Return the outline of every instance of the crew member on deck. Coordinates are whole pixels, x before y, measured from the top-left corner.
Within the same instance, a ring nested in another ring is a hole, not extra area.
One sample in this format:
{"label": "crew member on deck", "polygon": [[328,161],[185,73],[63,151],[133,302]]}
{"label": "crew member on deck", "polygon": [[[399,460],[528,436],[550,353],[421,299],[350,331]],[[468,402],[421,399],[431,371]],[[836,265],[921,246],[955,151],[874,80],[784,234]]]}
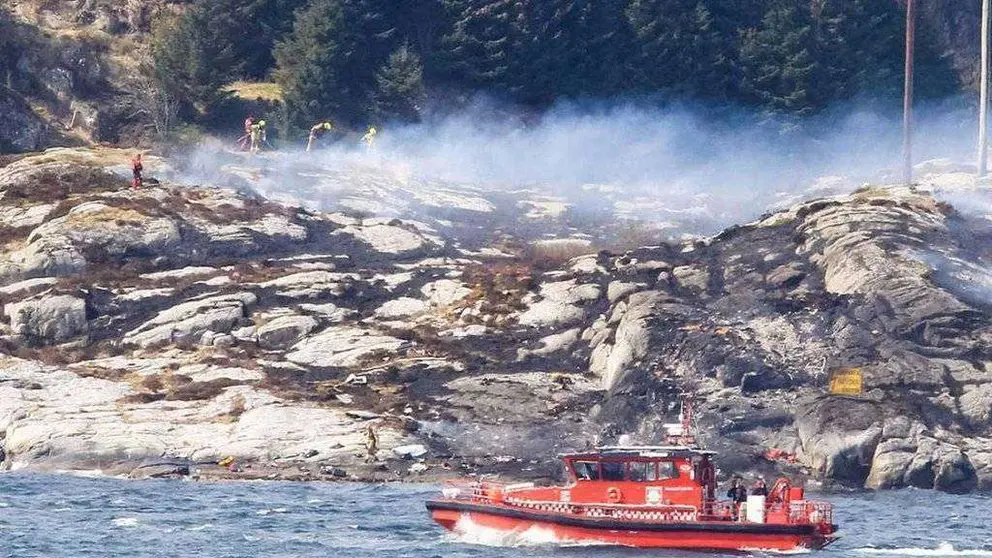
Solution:
{"label": "crew member on deck", "polygon": [[742,503],[747,501],[747,490],[741,481],[741,478],[735,476],[732,481],[732,485],[727,493],[727,497],[737,503]]}
{"label": "crew member on deck", "polygon": [[759,475],[753,486],[751,490],[751,494],[754,495],[767,496],[768,494],[767,486],[763,476]]}
{"label": "crew member on deck", "polygon": [[740,477],[735,476],[732,481],[732,485],[727,493],[727,497],[733,501],[732,512],[732,516],[734,520],[738,520],[739,514],[740,506],[747,501],[747,490],[743,484]]}

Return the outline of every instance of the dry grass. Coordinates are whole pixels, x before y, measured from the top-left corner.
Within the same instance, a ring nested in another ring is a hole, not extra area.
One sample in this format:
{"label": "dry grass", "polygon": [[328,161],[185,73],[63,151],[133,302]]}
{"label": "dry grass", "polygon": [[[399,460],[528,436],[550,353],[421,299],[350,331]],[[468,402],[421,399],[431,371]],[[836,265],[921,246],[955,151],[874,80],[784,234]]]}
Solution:
{"label": "dry grass", "polygon": [[269,82],[253,82],[237,81],[226,86],[223,90],[229,92],[237,98],[248,101],[282,102],[284,98],[283,92],[281,88],[278,84]]}
{"label": "dry grass", "polygon": [[526,257],[536,266],[546,269],[557,269],[573,258],[596,253],[596,249],[590,241],[582,239],[556,239],[536,241],[531,244]]}
{"label": "dry grass", "polygon": [[[219,395],[228,387],[241,384],[240,382],[226,378],[220,378],[206,382],[195,382],[188,376],[167,370],[161,373],[146,375],[132,374],[121,374],[114,378],[105,378],[128,382],[137,393],[125,397],[122,402],[136,402],[161,400],[174,401],[196,401],[213,399]],[[244,401],[242,397],[240,407],[244,413]]]}
{"label": "dry grass", "polygon": [[664,243],[664,238],[660,229],[651,227],[642,222],[630,222],[623,227],[617,234],[614,240],[608,248],[612,252],[617,253],[621,253],[647,246],[656,246]]}
{"label": "dry grass", "polygon": [[283,267],[264,261],[259,262],[239,261],[233,263],[234,269],[230,271],[230,275],[235,282],[240,284],[247,283],[262,283],[294,273],[291,268]]}
{"label": "dry grass", "polygon": [[251,344],[245,344],[233,349],[225,349],[210,347],[200,347],[190,361],[191,363],[212,365],[224,368],[241,368],[249,370],[260,370],[258,360],[261,356],[261,350]]}
{"label": "dry grass", "polygon": [[0,227],[0,248],[3,252],[8,253],[23,247],[29,234],[35,228],[30,225],[25,227]]}
{"label": "dry grass", "polygon": [[[0,352],[26,360],[32,360],[41,362],[47,365],[63,367],[85,361],[116,356],[122,354],[119,348],[110,343],[95,343],[84,347],[48,346],[31,347],[24,344],[5,341],[0,344]],[[127,375],[118,371],[105,371],[101,369],[86,369],[90,372],[84,371],[78,375],[110,379],[118,381]]]}
{"label": "dry grass", "polygon": [[221,378],[207,382],[192,382],[169,389],[165,396],[165,400],[177,400],[186,401],[207,400],[215,398],[222,393],[225,388],[239,384],[239,382],[225,378]]}
{"label": "dry grass", "polygon": [[0,154],[0,168],[3,168],[15,162],[28,156],[27,154]]}
{"label": "dry grass", "polygon": [[140,226],[148,221],[147,216],[133,209],[117,207],[107,207],[106,209],[69,214],[67,220],[68,225],[81,228],[106,227],[113,223],[118,227],[127,226]]}
{"label": "dry grass", "polygon": [[[63,172],[47,171],[41,173],[29,182],[8,185],[5,190],[4,203],[16,204],[20,202],[36,203],[59,203],[60,206],[72,196],[118,190],[129,187],[126,180],[97,168],[83,166],[67,169]],[[69,211],[63,208],[64,213],[58,215],[63,215]]]}
{"label": "dry grass", "polygon": [[108,49],[115,39],[110,34],[92,27],[72,27],[68,28],[59,28],[51,30],[54,35],[61,39],[66,39],[75,42],[82,42],[90,44],[97,48]]}
{"label": "dry grass", "polygon": [[91,251],[87,255],[88,264],[84,274],[60,277],[57,286],[59,291],[68,292],[82,290],[87,290],[95,286],[106,288],[116,288],[140,284],[139,275],[157,270],[149,260],[135,259],[122,262],[115,258],[108,258],[106,254],[95,254]]}
{"label": "dry grass", "polygon": [[473,265],[467,266],[463,273],[463,279],[473,291],[461,302],[462,306],[470,306],[481,302],[480,310],[483,315],[488,314],[496,316],[509,314],[525,308],[521,300],[535,285],[535,266],[519,263],[505,263],[507,264]]}
{"label": "dry grass", "polygon": [[267,215],[278,215],[290,218],[296,215],[296,209],[256,197],[249,197],[241,198],[242,206],[229,204],[209,205],[200,201],[209,199],[216,194],[207,189],[177,188],[170,188],[168,197],[159,204],[162,212],[180,216],[191,216],[215,224],[222,225],[240,221],[255,221]]}

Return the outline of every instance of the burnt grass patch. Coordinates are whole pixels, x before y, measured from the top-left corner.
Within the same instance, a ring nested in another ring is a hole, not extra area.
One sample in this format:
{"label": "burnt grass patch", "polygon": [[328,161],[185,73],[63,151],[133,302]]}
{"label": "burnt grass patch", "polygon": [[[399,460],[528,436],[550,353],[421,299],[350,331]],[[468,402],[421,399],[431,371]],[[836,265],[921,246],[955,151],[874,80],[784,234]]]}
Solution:
{"label": "burnt grass patch", "polygon": [[33,226],[25,226],[23,227],[0,227],[0,247],[8,246],[13,243],[21,242],[26,240],[34,228]]}
{"label": "burnt grass patch", "polygon": [[[123,351],[117,343],[105,342],[90,343],[85,346],[64,345],[60,346],[45,346],[37,344],[16,342],[7,339],[0,341],[0,352],[20,359],[37,361],[50,366],[58,366],[62,367],[86,361],[123,355]],[[106,378],[97,371],[91,373],[78,370],[73,370],[82,376],[89,376],[118,381],[124,377],[127,373],[108,372]]]}
{"label": "burnt grass patch", "polygon": [[17,154],[0,154],[0,168],[6,167],[16,162],[29,156],[29,154],[25,153],[21,153]]}
{"label": "burnt grass patch", "polygon": [[72,197],[88,194],[116,191],[130,187],[127,180],[95,167],[74,165],[59,169],[45,170],[32,175],[30,180],[16,181],[5,186],[4,203],[55,203],[59,204],[53,213],[54,217],[64,215],[72,207],[68,199]]}
{"label": "burnt grass patch", "polygon": [[[192,401],[209,400],[214,398],[221,394],[226,388],[243,384],[237,381],[226,378],[219,378],[206,382],[196,382],[190,381],[176,384],[168,387],[165,394],[165,400],[170,401]],[[173,377],[181,377],[183,376],[177,375]]]}

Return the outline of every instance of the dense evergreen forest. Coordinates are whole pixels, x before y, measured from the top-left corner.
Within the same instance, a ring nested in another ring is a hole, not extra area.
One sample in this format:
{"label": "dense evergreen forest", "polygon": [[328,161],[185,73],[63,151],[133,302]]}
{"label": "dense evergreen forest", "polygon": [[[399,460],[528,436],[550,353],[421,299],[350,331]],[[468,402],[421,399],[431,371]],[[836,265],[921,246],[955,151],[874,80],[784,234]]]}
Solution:
{"label": "dense evergreen forest", "polygon": [[[175,15],[158,17],[153,24],[151,72],[165,97],[186,108],[182,115],[201,114],[221,98],[224,85],[235,80],[274,80],[282,86],[284,102],[280,128],[295,133],[324,118],[351,125],[392,120],[418,120],[432,99],[458,100],[481,92],[505,101],[541,108],[563,99],[639,98],[659,102],[687,101],[713,106],[746,106],[758,113],[802,117],[816,114],[840,100],[858,99],[895,106],[902,89],[905,0],[193,0]],[[959,92],[961,79],[930,25],[921,25],[917,37],[917,99],[944,97]]]}

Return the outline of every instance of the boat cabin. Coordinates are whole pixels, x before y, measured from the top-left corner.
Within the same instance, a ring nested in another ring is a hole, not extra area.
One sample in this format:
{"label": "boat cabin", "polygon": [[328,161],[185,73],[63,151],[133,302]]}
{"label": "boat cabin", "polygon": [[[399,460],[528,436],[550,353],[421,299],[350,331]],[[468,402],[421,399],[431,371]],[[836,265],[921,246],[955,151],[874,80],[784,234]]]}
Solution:
{"label": "boat cabin", "polygon": [[640,446],[634,447],[612,446],[598,449],[594,452],[562,455],[570,485],[562,489],[561,499],[573,502],[604,502],[640,505],[680,505],[702,507],[703,502],[711,502],[715,499],[716,483],[715,467],[711,459],[714,452],[683,446]]}

